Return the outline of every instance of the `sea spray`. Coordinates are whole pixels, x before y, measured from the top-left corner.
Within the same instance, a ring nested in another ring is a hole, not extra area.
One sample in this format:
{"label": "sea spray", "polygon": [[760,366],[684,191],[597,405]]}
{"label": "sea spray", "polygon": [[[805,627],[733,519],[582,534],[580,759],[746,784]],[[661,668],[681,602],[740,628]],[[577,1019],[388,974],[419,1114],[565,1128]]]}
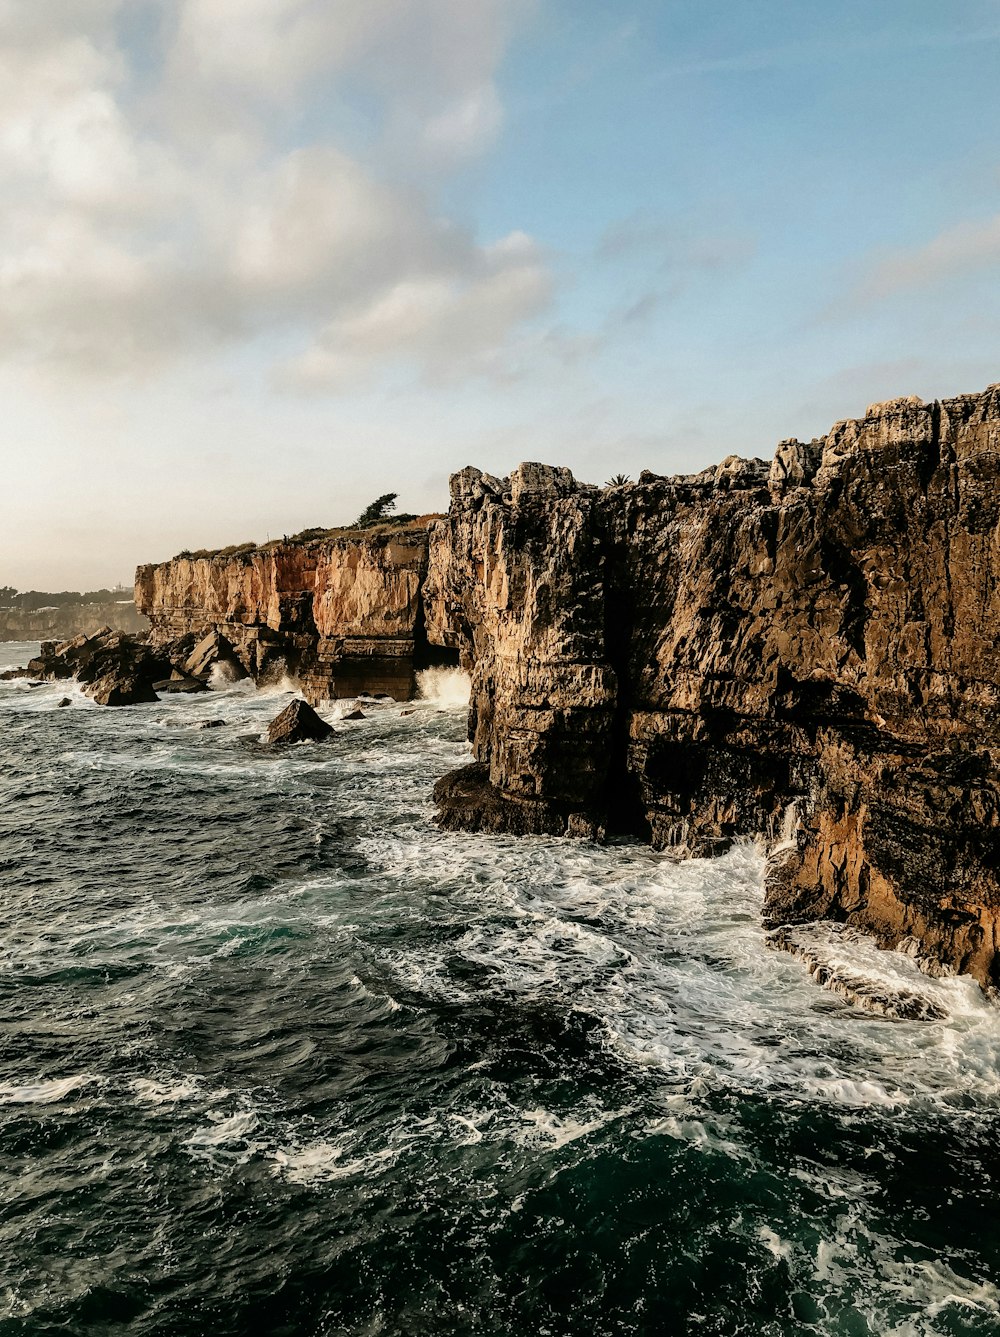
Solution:
{"label": "sea spray", "polygon": [[417,673],[418,695],[420,699],[434,704],[443,709],[455,709],[469,706],[471,684],[469,676],[462,669],[447,667],[432,667]]}

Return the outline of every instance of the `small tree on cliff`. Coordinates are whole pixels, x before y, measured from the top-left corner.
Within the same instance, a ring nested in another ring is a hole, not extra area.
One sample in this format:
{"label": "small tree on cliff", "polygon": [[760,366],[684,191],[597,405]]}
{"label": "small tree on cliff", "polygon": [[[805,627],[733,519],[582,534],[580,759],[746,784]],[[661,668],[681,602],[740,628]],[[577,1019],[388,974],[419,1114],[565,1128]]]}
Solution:
{"label": "small tree on cliff", "polygon": [[368,527],[387,519],[391,511],[395,510],[398,493],[388,493],[377,498],[363,511],[356,521],[354,527]]}

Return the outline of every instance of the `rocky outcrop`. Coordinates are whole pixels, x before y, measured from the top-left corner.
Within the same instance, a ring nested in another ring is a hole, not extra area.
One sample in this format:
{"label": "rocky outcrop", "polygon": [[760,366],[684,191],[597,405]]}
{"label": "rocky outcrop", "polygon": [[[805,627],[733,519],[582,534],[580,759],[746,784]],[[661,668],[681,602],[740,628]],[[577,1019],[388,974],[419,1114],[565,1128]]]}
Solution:
{"label": "rocky outcrop", "polygon": [[209,677],[214,672],[218,672],[225,681],[240,681],[248,675],[230,642],[212,630],[197,643],[183,664],[183,672],[196,678]]}
{"label": "rocky outcrop", "polygon": [[272,744],[288,744],[312,741],[323,741],[335,731],[315,711],[308,703],[300,699],[295,699],[288,704],[270,724],[268,730],[268,742]]}
{"label": "rocky outcrop", "polygon": [[229,643],[239,664],[258,681],[290,675],[312,702],[370,692],[408,699],[415,693],[415,670],[436,659],[428,653],[421,592],[427,564],[427,520],[420,523],[338,534],[302,542],[282,542],[205,556],[182,556],[165,563],[141,566],[136,573],[136,605],[149,619],[155,644],[215,634]]}
{"label": "rocky outcrop", "polygon": [[468,468],[453,478],[450,514],[433,527],[424,597],[429,638],[460,653],[473,678],[470,732],[478,765],[445,778],[436,791],[444,826],[589,835],[630,831],[680,855],[715,854],[740,837],[764,837],[770,848],[765,915],[774,926],[827,916],[993,984],[1000,983],[1000,656],[1000,386],[985,392],[926,405],[915,399],[891,401],[809,443],[783,441],[772,462],[731,458],[701,474],[665,479],[644,472],[637,483],[601,489],[577,483],[567,470],[524,464],[504,481]]}
{"label": "rocky outcrop", "polygon": [[47,681],[76,680],[84,684],[84,692],[99,704],[113,706],[130,705],[156,701],[155,682],[171,672],[170,660],[166,655],[148,645],[145,639],[106,627],[91,636],[80,635],[66,642],[41,642],[39,654],[23,668],[11,670],[1,675],[7,679],[26,677]]}

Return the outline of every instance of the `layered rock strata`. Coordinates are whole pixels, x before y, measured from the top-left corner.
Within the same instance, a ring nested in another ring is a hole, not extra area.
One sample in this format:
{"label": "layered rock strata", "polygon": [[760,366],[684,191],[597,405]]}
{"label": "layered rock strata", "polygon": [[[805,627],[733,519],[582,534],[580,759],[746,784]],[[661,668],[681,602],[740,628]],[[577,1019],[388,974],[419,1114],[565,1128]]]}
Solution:
{"label": "layered rock strata", "polygon": [[368,692],[408,699],[414,694],[416,669],[443,657],[430,651],[424,631],[421,589],[427,566],[428,536],[426,524],[323,538],[308,542],[275,543],[241,552],[179,558],[137,568],[136,605],[150,620],[152,641],[158,645],[215,632],[230,643],[244,669],[258,680],[291,676],[310,702]]}
{"label": "layered rock strata", "polygon": [[927,405],[911,398],[878,405],[814,442],[785,441],[770,462],[732,458],[698,475],[666,479],[644,472],[637,483],[602,489],[579,484],[567,470],[525,464],[504,481],[468,468],[453,478],[451,512],[433,527],[425,598],[429,639],[459,651],[473,678],[470,732],[477,762],[438,783],[439,820],[446,827],[563,834],[634,833],[681,855],[715,854],[740,837],[764,837],[770,846],[765,916],[775,926],[826,916],[993,984],[1000,983],[1000,655],[1000,386]]}

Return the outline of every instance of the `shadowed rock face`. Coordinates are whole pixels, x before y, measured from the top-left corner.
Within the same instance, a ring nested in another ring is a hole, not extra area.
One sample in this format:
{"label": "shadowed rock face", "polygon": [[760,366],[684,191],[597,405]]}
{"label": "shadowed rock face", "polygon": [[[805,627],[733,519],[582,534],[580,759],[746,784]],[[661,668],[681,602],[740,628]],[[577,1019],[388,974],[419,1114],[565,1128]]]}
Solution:
{"label": "shadowed rock face", "polygon": [[139,567],[136,574],[136,606],[150,619],[152,642],[165,645],[186,636],[217,635],[231,646],[244,670],[258,680],[292,675],[311,702],[363,692],[383,692],[404,700],[411,698],[426,645],[420,590],[427,566],[427,522],[421,525],[300,542],[273,543],[247,552],[201,557],[179,557],[164,563]]}
{"label": "shadowed rock face", "polygon": [[333,734],[334,730],[303,700],[295,699],[288,704],[270,724],[268,730],[268,742],[272,744],[286,744],[324,740]]}
{"label": "shadowed rock face", "polygon": [[503,481],[468,468],[453,478],[451,513],[433,527],[425,599],[431,641],[458,649],[474,677],[469,729],[479,765],[438,784],[440,819],[447,827],[588,834],[631,831],[683,856],[716,853],[737,837],[762,836],[771,844],[764,917],[772,925],[827,917],[874,934],[885,946],[914,939],[925,956],[999,984],[1000,884],[1000,656],[1000,386],[982,393],[926,405],[912,398],[873,406],[862,420],[841,423],[816,443],[783,442],[771,463],[731,458],[699,475],[674,479],[642,474],[638,483],[600,490],[577,483],[567,470],[525,464]]}
{"label": "shadowed rock face", "polygon": [[84,692],[99,704],[107,706],[124,706],[158,701],[153,683],[171,671],[170,658],[147,645],[145,638],[104,627],[90,637],[82,634],[62,643],[41,642],[39,654],[24,667],[7,671],[0,675],[5,679],[34,677],[42,681],[57,681],[75,679],[84,685]]}

